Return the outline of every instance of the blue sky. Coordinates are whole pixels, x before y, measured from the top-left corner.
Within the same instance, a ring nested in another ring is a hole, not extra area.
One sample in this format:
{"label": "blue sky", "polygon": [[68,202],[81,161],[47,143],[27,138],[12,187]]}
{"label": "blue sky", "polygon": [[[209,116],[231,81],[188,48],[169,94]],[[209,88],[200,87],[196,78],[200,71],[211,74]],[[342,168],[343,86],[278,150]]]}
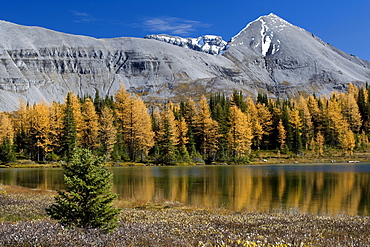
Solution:
{"label": "blue sky", "polygon": [[163,33],[185,37],[197,37],[204,34],[220,35],[227,41],[235,35],[249,23],[262,15],[273,13],[293,24],[301,27],[321,38],[325,41],[346,52],[370,61],[370,0],[353,0],[349,1],[337,0],[299,0],[279,0],[237,0],[219,1],[201,0],[197,1],[189,0],[182,1],[168,0],[158,0],[154,1],[144,0],[107,0],[103,1],[67,0],[60,1],[48,0],[11,0],[2,0],[0,11],[0,19],[23,25],[44,27],[50,29],[67,33],[91,36],[97,38],[128,37],[143,37],[148,34],[158,34]]}

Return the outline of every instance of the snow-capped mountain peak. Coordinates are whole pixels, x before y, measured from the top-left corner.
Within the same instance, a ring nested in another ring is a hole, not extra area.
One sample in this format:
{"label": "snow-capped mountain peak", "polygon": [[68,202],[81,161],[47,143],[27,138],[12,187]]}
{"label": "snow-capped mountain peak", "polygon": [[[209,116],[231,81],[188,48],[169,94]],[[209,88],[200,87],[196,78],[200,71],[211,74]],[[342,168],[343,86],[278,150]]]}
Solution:
{"label": "snow-capped mountain peak", "polygon": [[[275,34],[280,32],[284,30],[288,26],[294,27],[293,25],[276,15],[272,13],[268,15],[262,16],[255,20],[247,24],[245,28],[241,30],[238,34],[231,38],[231,46],[244,45],[245,41],[245,35],[250,36],[248,44],[250,44],[253,49],[259,50],[263,57],[269,54],[273,55],[280,50],[281,42]],[[253,33],[251,36],[251,32]]]}
{"label": "snow-capped mountain peak", "polygon": [[159,35],[148,35],[144,38],[149,39],[153,39],[168,43],[179,46],[199,51],[205,52],[210,54],[217,55],[222,54],[227,48],[227,42],[222,39],[222,37],[214,35],[204,35],[197,38],[184,38],[176,36],[172,36],[164,34]]}
{"label": "snow-capped mountain peak", "polygon": [[[233,47],[237,44],[242,45],[244,41],[239,42],[234,42],[248,30],[250,33],[250,27],[257,25],[260,33],[260,38],[254,37],[250,41],[258,48],[263,56],[266,56],[270,49],[270,53],[274,54],[280,50],[281,41],[277,39],[273,39],[274,35],[274,30],[283,31],[285,27],[293,25],[271,12],[269,15],[262,16],[251,22],[228,42],[224,41],[221,36],[211,35],[204,35],[197,38],[184,38],[176,36],[171,36],[166,34],[154,35],[147,35],[145,39],[153,39],[168,43],[182,47],[204,52],[215,55],[223,54],[229,48],[229,43],[233,43]],[[262,40],[260,42],[255,40]]]}

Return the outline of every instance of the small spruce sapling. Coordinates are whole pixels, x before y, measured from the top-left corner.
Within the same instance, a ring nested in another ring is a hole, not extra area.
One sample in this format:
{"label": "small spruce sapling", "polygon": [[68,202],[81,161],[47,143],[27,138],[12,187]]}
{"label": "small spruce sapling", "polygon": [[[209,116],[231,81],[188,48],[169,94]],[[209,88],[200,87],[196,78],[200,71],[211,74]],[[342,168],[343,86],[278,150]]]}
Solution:
{"label": "small spruce sapling", "polygon": [[112,201],[118,196],[111,192],[112,183],[111,182],[113,176],[104,166],[103,157],[95,157],[92,152],[86,149],[76,149],[73,155],[70,163],[63,164],[64,172],[64,178],[66,186],[66,191],[58,191],[58,195],[55,198],[55,203],[45,210],[51,218],[57,220],[63,225],[69,227],[92,228],[99,228],[108,231],[115,229],[120,211],[112,206]]}

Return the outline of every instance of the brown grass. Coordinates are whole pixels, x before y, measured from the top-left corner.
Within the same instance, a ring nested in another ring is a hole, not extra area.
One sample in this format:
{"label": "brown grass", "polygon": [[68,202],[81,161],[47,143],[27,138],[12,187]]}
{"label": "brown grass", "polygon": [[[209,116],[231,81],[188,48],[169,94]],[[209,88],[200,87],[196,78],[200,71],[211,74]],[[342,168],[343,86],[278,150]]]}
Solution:
{"label": "brown grass", "polygon": [[235,212],[222,209],[204,209],[183,207],[181,204],[169,202],[154,203],[116,201],[116,206],[123,208],[118,228],[114,232],[107,234],[95,229],[66,229],[56,222],[51,220],[45,215],[44,210],[52,201],[53,192],[42,190],[34,190],[16,186],[1,186],[5,192],[0,195],[0,215],[8,217],[0,219],[0,246],[370,246],[370,217],[350,216],[325,216],[302,214],[296,212],[280,213],[259,213]]}

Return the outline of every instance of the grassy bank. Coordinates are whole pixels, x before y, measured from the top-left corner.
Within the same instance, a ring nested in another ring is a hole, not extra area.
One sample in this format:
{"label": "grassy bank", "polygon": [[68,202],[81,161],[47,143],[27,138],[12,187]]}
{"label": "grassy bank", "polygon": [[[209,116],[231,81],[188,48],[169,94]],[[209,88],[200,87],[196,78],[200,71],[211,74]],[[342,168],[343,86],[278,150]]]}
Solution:
{"label": "grassy bank", "polygon": [[53,191],[33,190],[15,186],[1,186],[0,193],[0,222],[0,246],[370,246],[370,217],[348,216],[321,216],[291,212],[283,214],[279,213],[237,212],[218,209],[209,209],[189,208],[175,203],[167,202],[159,204],[142,204],[135,202],[116,201],[116,206],[121,207],[122,211],[118,229],[110,234],[105,234],[98,230],[66,229],[46,216],[44,210],[52,201]]}
{"label": "grassy bank", "polygon": [[[238,163],[218,162],[212,163],[215,164],[262,164],[283,164],[306,163],[344,163],[356,161],[363,162],[370,162],[370,152],[355,152],[352,156],[344,155],[340,150],[332,149],[327,152],[325,156],[319,156],[314,152],[306,152],[299,155],[296,155],[292,153],[283,154],[276,151],[254,151],[251,155],[249,163]],[[27,160],[20,160],[10,163],[4,164],[0,164],[0,168],[35,168],[58,167],[62,167],[60,162],[50,162],[38,163],[33,161]],[[109,162],[105,165],[110,166],[144,166],[151,165],[149,166],[159,165],[149,162],[144,163],[140,162]],[[182,166],[191,165],[197,165],[194,163],[179,163],[174,165]]]}

